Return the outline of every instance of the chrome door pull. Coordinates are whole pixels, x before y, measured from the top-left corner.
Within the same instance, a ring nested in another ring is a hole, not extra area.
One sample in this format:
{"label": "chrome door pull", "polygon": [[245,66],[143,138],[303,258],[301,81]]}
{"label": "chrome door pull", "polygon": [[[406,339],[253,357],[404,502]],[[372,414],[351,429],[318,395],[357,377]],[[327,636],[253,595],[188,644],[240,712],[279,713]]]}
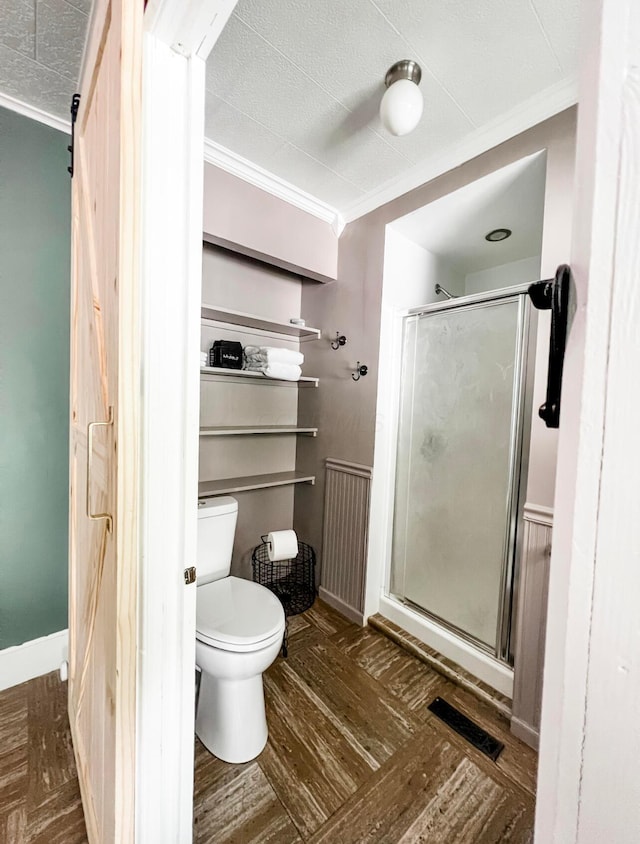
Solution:
{"label": "chrome door pull", "polygon": [[112,515],[106,512],[100,513],[92,513],[91,490],[91,483],[93,452],[93,433],[95,428],[99,426],[109,426],[113,424],[113,405],[108,408],[108,420],[89,422],[87,429],[87,467],[86,490],[86,509],[87,517],[91,520],[96,520],[107,519],[107,532],[112,532],[113,522]]}

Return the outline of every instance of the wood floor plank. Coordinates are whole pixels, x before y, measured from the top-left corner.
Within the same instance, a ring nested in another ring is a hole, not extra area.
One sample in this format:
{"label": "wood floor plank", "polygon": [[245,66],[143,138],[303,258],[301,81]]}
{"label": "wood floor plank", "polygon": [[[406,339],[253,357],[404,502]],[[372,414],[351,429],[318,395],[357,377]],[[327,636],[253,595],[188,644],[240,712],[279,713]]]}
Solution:
{"label": "wood floor plank", "polygon": [[528,843],[531,839],[533,803],[512,795],[475,765],[461,750],[448,742],[428,725],[373,775],[309,841],[313,844],[363,844],[367,842],[379,844],[414,844],[418,842],[442,842],[448,844],[497,844],[501,842]]}
{"label": "wood floor plank", "polygon": [[421,721],[365,671],[331,642],[323,641],[292,657],[290,664],[298,676],[302,678],[324,708],[334,719],[340,731],[349,736],[353,744],[365,749],[372,759],[371,767],[377,767],[402,746],[412,733],[421,726]]}
{"label": "wood floor plank", "polygon": [[26,747],[28,736],[28,703],[29,683],[24,683],[0,692],[0,766],[5,753],[20,746]]}
{"label": "wood floor plank", "polygon": [[57,671],[37,678],[29,683],[28,708],[29,732],[29,758],[30,780],[29,799],[35,806],[49,794],[77,777],[67,711],[67,684],[61,682]]}
{"label": "wood floor plank", "polygon": [[393,642],[383,634],[370,627],[343,630],[331,637],[330,641],[413,711],[420,711],[427,707],[435,697],[444,693],[453,686],[443,676]]}
{"label": "wood floor plank", "polygon": [[436,695],[442,697],[506,745],[496,764],[517,784],[535,795],[537,768],[537,753],[511,734],[509,722],[492,707],[458,685],[446,679],[436,671],[376,630],[369,627],[343,630],[331,637],[331,641],[414,711],[425,721],[433,718],[426,708]]}
{"label": "wood floor plank", "polygon": [[290,657],[304,649],[325,640],[326,636],[316,627],[310,624],[306,624],[303,628],[299,628],[297,632],[289,637],[288,644],[288,656]]}
{"label": "wood floor plank", "polygon": [[19,808],[23,805],[29,784],[28,751],[26,745],[22,747],[15,747],[2,755],[0,763],[0,811],[4,814],[10,813]]}
{"label": "wood floor plank", "polygon": [[314,603],[312,607],[303,614],[304,619],[316,627],[326,636],[330,636],[342,630],[356,626],[324,602],[317,599]]}
{"label": "wood floor plank", "polygon": [[497,766],[517,784],[527,790],[533,797],[536,793],[537,767],[538,756],[535,751],[511,733],[509,722],[498,713],[489,705],[485,704],[472,694],[455,685],[444,695],[445,699],[486,730],[506,746],[496,761]]}
{"label": "wood floor plank", "polygon": [[28,809],[27,831],[29,844],[84,844],[88,842],[78,782],[74,779],[48,792],[44,800],[36,806],[32,805]]}
{"label": "wood floor plank", "polygon": [[290,660],[282,660],[264,677],[269,739],[259,759],[260,765],[303,838],[311,834],[334,813],[378,765],[367,749],[358,745],[332,712],[328,712],[322,701],[296,673]]}
{"label": "wood floor plank", "polygon": [[288,629],[289,637],[291,638],[303,630],[310,627],[310,622],[305,619],[304,614],[299,614],[288,617]]}
{"label": "wood floor plank", "polygon": [[369,624],[375,628],[382,631],[395,642],[405,648],[409,653],[437,670],[453,682],[476,696],[483,701],[492,705],[502,713],[504,717],[509,717],[512,705],[511,699],[497,691],[458,665],[381,615],[377,614],[369,618]]}
{"label": "wood floor plank", "polygon": [[[256,761],[241,765],[227,765],[211,758],[211,765],[200,753],[196,762],[196,790],[194,802],[194,844],[301,844],[302,839]],[[203,754],[209,753],[203,748]]]}
{"label": "wood floor plank", "polygon": [[[9,815],[13,815],[14,811],[19,810],[25,797],[28,786],[28,706],[27,701],[29,684],[25,683],[0,692],[0,812],[4,818],[5,823],[9,824]],[[15,819],[10,822],[15,823]]]}
{"label": "wood floor plank", "polygon": [[27,844],[27,822],[26,807],[22,805],[5,813],[0,807],[0,841],[3,844]]}
{"label": "wood floor plank", "polygon": [[[269,728],[269,743],[258,759],[240,766],[220,762],[196,740],[194,802],[194,839],[197,844],[362,844],[494,844],[503,843],[526,844],[532,840],[536,754],[510,734],[508,722],[487,706],[378,633],[352,624],[318,601],[310,612],[293,618],[290,657],[277,659],[264,678]],[[83,844],[87,841],[66,713],[66,685],[54,674],[0,693],[0,844]],[[497,764],[484,756],[426,709],[434,696],[439,694],[506,744]]]}

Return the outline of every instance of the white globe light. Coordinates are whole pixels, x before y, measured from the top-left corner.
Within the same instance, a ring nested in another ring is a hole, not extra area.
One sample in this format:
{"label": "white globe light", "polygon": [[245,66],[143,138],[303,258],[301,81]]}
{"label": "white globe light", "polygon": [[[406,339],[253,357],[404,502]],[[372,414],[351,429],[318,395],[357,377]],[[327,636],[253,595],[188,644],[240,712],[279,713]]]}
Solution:
{"label": "white globe light", "polygon": [[402,136],[411,132],[419,123],[423,110],[423,97],[418,85],[408,79],[400,79],[388,87],[382,98],[380,106],[380,116],[384,125],[393,135]]}

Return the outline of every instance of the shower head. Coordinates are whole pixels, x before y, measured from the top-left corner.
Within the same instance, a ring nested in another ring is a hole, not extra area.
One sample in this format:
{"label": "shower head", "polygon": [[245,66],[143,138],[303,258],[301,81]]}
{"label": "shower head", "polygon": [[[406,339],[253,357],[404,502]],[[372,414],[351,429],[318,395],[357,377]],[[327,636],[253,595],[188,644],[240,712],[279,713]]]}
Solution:
{"label": "shower head", "polygon": [[435,292],[437,295],[442,294],[446,296],[448,300],[455,298],[455,296],[447,291],[444,287],[443,288],[439,283],[435,285]]}

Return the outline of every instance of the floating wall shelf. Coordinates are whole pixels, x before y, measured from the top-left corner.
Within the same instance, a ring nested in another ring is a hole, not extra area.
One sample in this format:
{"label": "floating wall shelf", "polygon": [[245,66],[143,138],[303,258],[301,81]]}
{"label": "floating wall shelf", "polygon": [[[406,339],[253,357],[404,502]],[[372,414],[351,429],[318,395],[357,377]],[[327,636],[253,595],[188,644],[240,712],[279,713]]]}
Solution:
{"label": "floating wall shelf", "polygon": [[293,471],[222,479],[213,481],[203,481],[198,484],[198,498],[204,498],[253,490],[302,483],[315,484],[315,476]]}
{"label": "floating wall shelf", "polygon": [[317,435],[318,429],[314,427],[300,427],[293,425],[265,425],[263,426],[222,426],[202,427],[200,430],[200,436],[225,436],[248,435],[292,434],[309,435],[314,437]]}
{"label": "floating wall shelf", "polygon": [[253,330],[259,330],[283,335],[297,339],[301,342],[320,339],[322,332],[318,329],[306,326],[300,326],[266,319],[255,315],[203,304],[201,308],[201,316],[202,320],[214,321],[243,327]]}
{"label": "floating wall shelf", "polygon": [[251,371],[209,367],[200,367],[201,376],[208,376],[210,380],[216,380],[220,377],[226,379],[230,378],[235,379],[246,379],[261,383],[273,385],[287,385],[296,386],[301,385],[306,386],[317,387],[319,382],[319,378],[307,377],[303,376],[297,381],[290,381],[281,379],[267,378],[261,373]]}

